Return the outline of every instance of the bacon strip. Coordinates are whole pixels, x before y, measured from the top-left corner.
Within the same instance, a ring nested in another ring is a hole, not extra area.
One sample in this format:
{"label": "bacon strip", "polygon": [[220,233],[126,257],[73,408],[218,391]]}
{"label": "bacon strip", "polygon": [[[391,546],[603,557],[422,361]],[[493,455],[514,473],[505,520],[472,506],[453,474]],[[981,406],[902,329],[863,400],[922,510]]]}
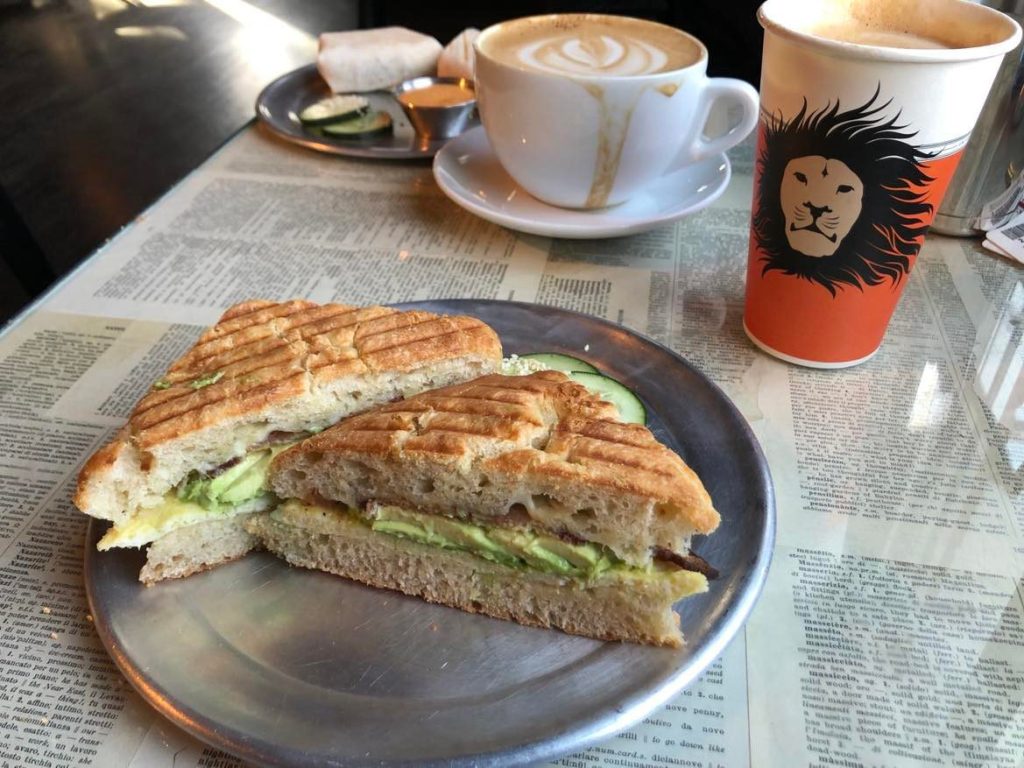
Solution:
{"label": "bacon strip", "polygon": [[670,562],[683,569],[700,573],[710,580],[718,579],[719,571],[702,558],[691,551],[686,554],[677,553],[662,547],[655,547],[652,554],[654,558]]}

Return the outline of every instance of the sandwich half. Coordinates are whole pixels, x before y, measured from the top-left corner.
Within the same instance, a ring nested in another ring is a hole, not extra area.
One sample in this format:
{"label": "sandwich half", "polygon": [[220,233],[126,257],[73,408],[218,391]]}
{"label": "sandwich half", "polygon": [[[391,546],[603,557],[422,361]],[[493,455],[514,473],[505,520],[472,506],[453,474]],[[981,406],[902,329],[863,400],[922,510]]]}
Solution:
{"label": "sandwich half", "polygon": [[233,306],[146,393],[114,440],[94,454],[81,470],[74,502],[82,512],[115,523],[97,545],[101,548],[150,546],[140,579],[148,584],[167,578],[182,577],[243,555],[258,543],[241,525],[247,515],[271,508],[278,501],[266,486],[267,471],[275,455],[346,416],[429,389],[470,379],[499,368],[502,348],[495,332],[476,318],[381,308],[299,302],[250,301]]}
{"label": "sandwich half", "polygon": [[706,590],[711,568],[689,550],[691,536],[713,532],[720,518],[700,480],[678,455],[658,442],[644,426],[620,422],[616,408],[555,370],[520,376],[491,375],[392,403],[346,420],[277,456],[271,464],[270,486],[283,503],[272,513],[253,516],[245,525],[269,549],[295,565],[327,571],[377,587],[389,588],[464,610],[603,639],[679,647],[683,640],[672,604],[683,597]]}

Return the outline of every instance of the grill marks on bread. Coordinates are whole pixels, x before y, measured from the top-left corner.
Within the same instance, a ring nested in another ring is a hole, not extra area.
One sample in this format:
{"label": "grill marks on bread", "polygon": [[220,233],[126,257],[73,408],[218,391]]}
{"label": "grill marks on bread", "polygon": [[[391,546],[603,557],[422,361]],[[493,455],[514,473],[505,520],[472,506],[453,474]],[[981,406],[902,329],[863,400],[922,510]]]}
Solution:
{"label": "grill marks on bread", "polygon": [[272,481],[278,496],[305,499],[326,498],[358,508],[371,499],[452,517],[469,517],[486,522],[525,508],[535,527],[605,544],[629,562],[649,562],[652,546],[685,552],[693,532],[708,533],[718,525],[718,515],[698,478],[675,453],[659,443],[644,426],[619,422],[615,408],[559,372],[547,371],[519,377],[493,375],[412,397],[348,419],[277,458]]}
{"label": "grill marks on bread", "polygon": [[165,493],[192,469],[210,469],[248,450],[274,432],[307,432],[322,429],[343,417],[423,390],[473,378],[496,369],[501,361],[501,343],[494,331],[476,318],[376,307],[355,307],[298,300],[285,302],[251,301],[231,307],[138,403],[125,427],[87,462],[80,475],[75,504],[88,514],[121,523],[139,508],[159,503]]}
{"label": "grill marks on bread", "polygon": [[[309,449],[321,452],[356,453],[363,447],[372,451],[386,450],[391,456],[415,461],[420,457],[484,459],[491,454],[498,469],[510,469],[521,464],[532,472],[563,475],[598,470],[589,480],[633,491],[647,491],[654,497],[670,491],[682,468],[691,474],[681,459],[655,440],[646,427],[618,422],[615,408],[558,372],[546,371],[522,377],[488,376],[468,383],[426,393],[351,418],[315,439]],[[479,437],[484,445],[467,445],[464,437]],[[612,468],[630,471],[629,477],[610,473]]]}
{"label": "grill marks on bread", "polygon": [[[170,387],[151,391],[139,402],[130,422],[139,445],[162,440],[188,426],[200,426],[250,410],[251,406],[288,400],[321,383],[341,376],[410,370],[452,348],[452,337],[480,334],[481,341],[493,333],[480,322],[468,317],[441,317],[423,312],[403,312],[383,307],[356,308],[343,305],[318,305],[299,300],[285,303],[250,302],[250,309],[224,315],[227,319],[205,333],[193,349],[173,365],[163,380]],[[219,374],[219,380],[198,388],[195,383]],[[202,409],[206,418],[194,419],[196,410]]]}

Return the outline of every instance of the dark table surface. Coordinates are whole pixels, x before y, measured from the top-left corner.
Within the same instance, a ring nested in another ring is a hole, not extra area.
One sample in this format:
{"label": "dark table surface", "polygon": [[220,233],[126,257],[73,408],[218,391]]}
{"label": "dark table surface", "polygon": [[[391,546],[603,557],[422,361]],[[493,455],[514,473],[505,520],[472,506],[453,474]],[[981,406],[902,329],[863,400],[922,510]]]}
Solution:
{"label": "dark table surface", "polygon": [[689,29],[709,44],[712,74],[729,74],[757,82],[761,34],[753,15],[756,1],[722,3],[709,0],[625,0],[602,2],[512,0],[497,6],[376,0],[0,0],[0,104],[0,221],[0,321],[8,317],[128,223],[251,119],[256,94],[271,79],[314,59],[316,35],[321,31],[401,24],[448,39],[466,26],[485,26],[502,18],[548,11],[585,10],[624,13],[652,18]]}
{"label": "dark table surface", "polygon": [[12,108],[0,110],[0,183],[6,199],[0,202],[5,260],[29,293],[62,274],[128,222],[210,154],[253,115],[253,101],[265,82],[312,59],[316,34],[324,28],[354,28],[357,14],[353,0],[274,0],[131,0],[30,0],[0,6],[0,101]]}

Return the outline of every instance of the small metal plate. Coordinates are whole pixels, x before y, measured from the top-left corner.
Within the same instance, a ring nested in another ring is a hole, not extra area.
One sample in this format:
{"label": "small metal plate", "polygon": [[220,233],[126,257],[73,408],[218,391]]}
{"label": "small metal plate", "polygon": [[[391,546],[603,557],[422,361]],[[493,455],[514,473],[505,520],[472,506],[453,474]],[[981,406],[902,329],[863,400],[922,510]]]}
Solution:
{"label": "small metal plate", "polygon": [[326,574],[292,568],[263,552],[190,578],[145,588],[136,580],[144,555],[132,550],[98,553],[94,546],[108,525],[94,520],[89,529],[85,560],[86,587],[96,628],[116,663],[136,689],[161,713],[197,738],[258,764],[298,766],[515,765],[552,758],[581,749],[629,727],[675,695],[718,657],[745,621],[764,583],[773,546],[775,519],[773,488],[763,454],[743,418],[718,388],[675,353],[618,325],[556,308],[511,302],[456,300],[402,304],[431,311],[475,315],[497,329],[508,353],[551,351],[583,356],[633,389],[648,405],[651,426],[658,438],[678,451],[702,478],[723,518],[717,533],[695,543],[695,549],[723,572],[708,592],[678,604],[688,645],[680,651],[600,642],[464,613],[394,593],[376,590]]}
{"label": "small metal plate", "polygon": [[[325,153],[366,158],[405,160],[404,159],[431,159],[449,139],[428,139],[417,135],[401,107],[389,92],[384,91],[361,94],[368,98],[371,108],[386,112],[392,117],[394,129],[392,134],[363,140],[342,140],[325,135],[319,129],[303,126],[297,115],[302,109],[332,94],[314,65],[310,64],[283,75],[265,87],[256,100],[256,115],[273,133],[290,142]],[[467,128],[475,127],[480,122],[475,117],[468,123]]]}

